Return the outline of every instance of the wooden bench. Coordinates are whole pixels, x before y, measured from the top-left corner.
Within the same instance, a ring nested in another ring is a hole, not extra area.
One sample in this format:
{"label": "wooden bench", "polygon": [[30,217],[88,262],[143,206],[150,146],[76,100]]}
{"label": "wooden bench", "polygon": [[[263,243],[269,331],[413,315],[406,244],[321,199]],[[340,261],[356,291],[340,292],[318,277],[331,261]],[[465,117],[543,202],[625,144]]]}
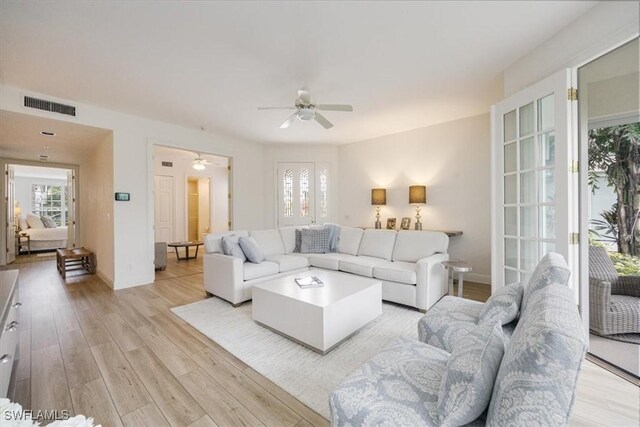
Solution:
{"label": "wooden bench", "polygon": [[57,264],[57,268],[63,279],[66,278],[66,273],[70,271],[79,270],[85,270],[90,274],[94,274],[96,269],[95,254],[83,247],[79,248],[67,248],[57,249],[56,254]]}

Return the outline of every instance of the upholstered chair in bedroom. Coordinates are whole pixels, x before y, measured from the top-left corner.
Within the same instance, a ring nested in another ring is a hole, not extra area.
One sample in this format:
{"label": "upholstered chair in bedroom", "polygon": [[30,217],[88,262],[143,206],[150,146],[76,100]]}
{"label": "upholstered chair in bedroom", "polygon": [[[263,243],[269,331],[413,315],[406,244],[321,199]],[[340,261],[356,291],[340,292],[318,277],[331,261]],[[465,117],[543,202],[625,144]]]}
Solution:
{"label": "upholstered chair in bedroom", "polygon": [[608,335],[634,333],[640,333],[640,276],[619,276],[604,247],[589,246],[589,309],[590,329],[599,335]]}

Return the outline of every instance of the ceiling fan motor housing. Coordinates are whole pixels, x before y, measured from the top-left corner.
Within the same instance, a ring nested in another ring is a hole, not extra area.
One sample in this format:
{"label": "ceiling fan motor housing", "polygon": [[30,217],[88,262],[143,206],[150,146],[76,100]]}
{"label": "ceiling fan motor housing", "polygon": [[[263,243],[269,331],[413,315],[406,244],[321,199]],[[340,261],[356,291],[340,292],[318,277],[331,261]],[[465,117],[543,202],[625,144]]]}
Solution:
{"label": "ceiling fan motor housing", "polygon": [[301,107],[298,112],[298,116],[300,120],[307,121],[312,120],[315,118],[315,114],[316,114],[313,108],[311,107]]}

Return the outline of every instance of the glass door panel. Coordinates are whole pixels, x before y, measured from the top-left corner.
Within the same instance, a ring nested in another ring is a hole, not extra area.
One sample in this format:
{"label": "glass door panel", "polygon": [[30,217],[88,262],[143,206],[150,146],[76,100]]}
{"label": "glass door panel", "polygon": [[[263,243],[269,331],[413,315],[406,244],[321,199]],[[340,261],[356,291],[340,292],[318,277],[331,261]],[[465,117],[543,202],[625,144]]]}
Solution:
{"label": "glass door panel", "polygon": [[[570,111],[566,95],[570,80],[570,72],[563,71],[506,99],[493,108],[495,133],[494,146],[496,184],[496,224],[494,228],[494,235],[497,246],[494,250],[493,284],[494,288],[513,282],[527,280],[542,256],[551,251],[559,251],[568,260],[569,197],[568,192],[569,127]],[[557,193],[560,189],[562,198],[558,199]],[[564,125],[558,128],[558,122]]]}

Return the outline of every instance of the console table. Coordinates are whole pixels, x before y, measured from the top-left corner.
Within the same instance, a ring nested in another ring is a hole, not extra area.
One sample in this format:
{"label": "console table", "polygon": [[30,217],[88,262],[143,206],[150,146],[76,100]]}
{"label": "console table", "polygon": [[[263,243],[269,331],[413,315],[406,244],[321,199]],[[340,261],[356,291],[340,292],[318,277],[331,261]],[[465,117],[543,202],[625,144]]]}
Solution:
{"label": "console table", "polygon": [[26,251],[28,255],[31,255],[30,240],[30,236],[26,234],[24,234],[16,233],[15,240],[16,238],[16,255],[18,255],[24,250]]}

